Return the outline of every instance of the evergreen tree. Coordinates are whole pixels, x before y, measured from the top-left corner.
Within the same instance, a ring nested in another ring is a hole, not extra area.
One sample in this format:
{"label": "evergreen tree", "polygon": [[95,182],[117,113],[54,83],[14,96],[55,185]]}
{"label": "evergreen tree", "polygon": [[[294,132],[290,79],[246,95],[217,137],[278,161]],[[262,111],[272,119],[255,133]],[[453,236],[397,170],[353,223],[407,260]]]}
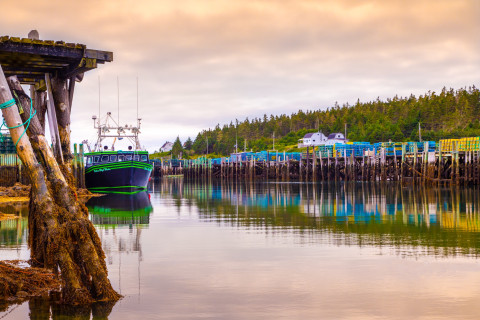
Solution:
{"label": "evergreen tree", "polygon": [[327,135],[334,132],[343,132],[345,123],[348,123],[348,138],[352,141],[365,141],[373,143],[392,140],[397,142],[406,141],[418,141],[418,122],[422,124],[422,140],[435,140],[468,136],[480,136],[480,90],[473,86],[468,88],[462,88],[458,90],[443,88],[440,93],[429,91],[425,94],[418,97],[411,95],[407,97],[394,96],[383,101],[378,98],[369,102],[362,102],[358,99],[354,105],[334,103],[334,105],[324,110],[300,110],[289,115],[265,115],[259,117],[222,125],[217,124],[214,129],[205,130],[199,133],[192,145],[193,152],[198,155],[206,154],[206,140],[208,136],[208,151],[223,155],[227,155],[235,150],[235,138],[237,133],[239,144],[239,150],[244,149],[242,144],[245,138],[249,147],[256,151],[260,151],[270,147],[273,133],[275,133],[275,145],[292,146],[308,132],[320,131]]}
{"label": "evergreen tree", "polygon": [[176,159],[180,158],[183,153],[183,149],[182,144],[178,136],[177,137],[173,145],[172,150],[172,156],[175,160]]}
{"label": "evergreen tree", "polygon": [[185,150],[191,150],[193,145],[193,143],[190,137],[189,136],[185,143]]}

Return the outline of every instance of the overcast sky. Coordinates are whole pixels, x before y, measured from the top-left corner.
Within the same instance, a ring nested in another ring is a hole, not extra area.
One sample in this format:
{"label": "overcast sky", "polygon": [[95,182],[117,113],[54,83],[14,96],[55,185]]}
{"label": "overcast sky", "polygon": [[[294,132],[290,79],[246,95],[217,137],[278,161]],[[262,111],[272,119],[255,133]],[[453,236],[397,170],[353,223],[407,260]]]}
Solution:
{"label": "overcast sky", "polygon": [[480,0],[414,0],[385,1],[338,0],[328,1],[294,0],[263,1],[227,0],[162,1],[158,0],[67,1],[54,0],[44,1],[0,0],[2,15],[0,22],[0,35],[26,37],[30,29],[37,29],[42,40],[61,40],[85,44],[89,48],[114,52],[114,61],[87,73],[82,83],[77,84],[73,103],[72,126],[72,141],[95,140],[91,116],[98,113],[98,78],[101,84],[101,112],[110,111],[117,116],[117,75],[120,83],[120,122],[133,124],[136,114],[136,76],[139,80],[140,117],[144,119],[141,141],[150,151],[158,149],[166,140],[173,141],[178,134],[183,142],[189,135],[193,139],[200,130],[239,119],[261,117],[265,114],[289,114],[300,109],[325,109],[334,105],[336,101],[340,104],[399,96],[417,95],[452,87],[456,89],[473,85],[479,87],[480,63]]}

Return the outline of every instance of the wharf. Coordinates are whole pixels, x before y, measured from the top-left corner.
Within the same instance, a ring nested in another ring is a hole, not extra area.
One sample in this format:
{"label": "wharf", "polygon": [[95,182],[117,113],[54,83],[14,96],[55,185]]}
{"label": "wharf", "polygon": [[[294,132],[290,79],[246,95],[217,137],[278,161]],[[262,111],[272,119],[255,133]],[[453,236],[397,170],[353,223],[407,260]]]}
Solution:
{"label": "wharf", "polygon": [[300,159],[290,159],[278,152],[262,161],[252,159],[243,161],[238,158],[234,161],[226,161],[222,159],[219,163],[205,158],[179,161],[177,165],[167,164],[156,164],[154,168],[154,177],[158,177],[175,174],[183,174],[186,179],[200,180],[205,179],[231,179],[257,181],[263,180],[312,182],[319,181],[400,181],[406,184],[441,185],[480,185],[480,151],[452,151],[444,152],[440,150],[419,152],[415,149],[411,152],[407,152],[405,147],[401,150],[390,152],[386,149],[381,149],[377,152],[361,156],[349,155],[327,155],[307,147],[307,152],[301,154]]}

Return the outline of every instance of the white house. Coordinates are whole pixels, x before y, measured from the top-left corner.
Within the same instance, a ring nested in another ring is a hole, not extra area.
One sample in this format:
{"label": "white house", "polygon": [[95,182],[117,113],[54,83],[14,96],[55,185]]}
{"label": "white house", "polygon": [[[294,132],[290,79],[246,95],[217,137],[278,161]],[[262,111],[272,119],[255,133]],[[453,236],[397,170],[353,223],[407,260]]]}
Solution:
{"label": "white house", "polygon": [[166,142],[165,142],[163,146],[160,149],[161,152],[167,152],[171,151],[173,147],[173,143],[168,141]]}
{"label": "white house", "polygon": [[298,142],[299,147],[316,146],[325,144],[327,140],[327,138],[323,133],[319,132],[316,132],[312,133],[307,133],[301,140],[300,138]]}
{"label": "white house", "polygon": [[342,133],[332,133],[328,135],[328,138],[325,144],[326,145],[333,145],[336,143],[345,143],[348,141]]}
{"label": "white house", "polygon": [[313,133],[307,133],[303,138],[298,140],[298,147],[300,148],[309,146],[328,145],[333,145],[336,143],[345,143],[348,141],[342,133],[331,133],[327,138],[323,133],[319,132]]}

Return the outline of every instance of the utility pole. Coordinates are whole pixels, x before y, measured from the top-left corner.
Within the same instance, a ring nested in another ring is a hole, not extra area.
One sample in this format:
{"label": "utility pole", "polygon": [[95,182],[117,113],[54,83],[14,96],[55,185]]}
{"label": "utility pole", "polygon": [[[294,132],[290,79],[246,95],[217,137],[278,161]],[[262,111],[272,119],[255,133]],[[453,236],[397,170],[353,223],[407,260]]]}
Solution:
{"label": "utility pole", "polygon": [[235,151],[236,155],[238,152],[238,148],[237,150],[238,146],[238,121],[236,118],[236,138]]}
{"label": "utility pole", "polygon": [[420,122],[418,123],[419,129],[419,141],[422,142],[421,131],[421,126]]}

